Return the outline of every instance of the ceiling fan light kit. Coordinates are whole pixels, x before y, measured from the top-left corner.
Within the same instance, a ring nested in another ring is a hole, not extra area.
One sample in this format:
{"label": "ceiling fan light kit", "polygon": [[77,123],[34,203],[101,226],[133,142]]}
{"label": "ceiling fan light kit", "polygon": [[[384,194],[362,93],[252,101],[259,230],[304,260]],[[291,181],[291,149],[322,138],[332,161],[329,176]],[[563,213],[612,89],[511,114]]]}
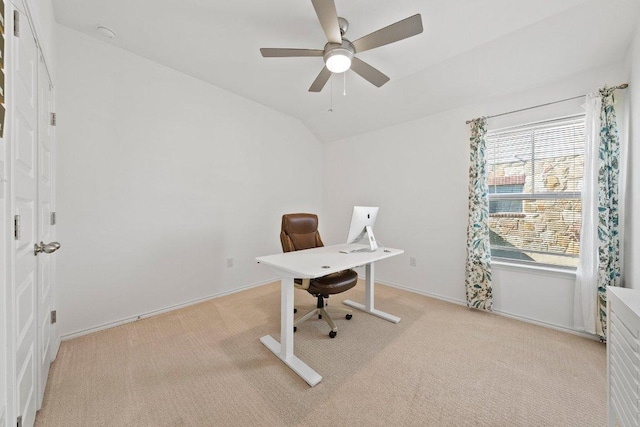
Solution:
{"label": "ceiling fan light kit", "polygon": [[348,40],[344,40],[342,45],[335,45],[328,43],[325,48],[323,57],[326,67],[333,73],[342,73],[347,71],[351,66],[354,55],[354,49],[352,44]]}
{"label": "ceiling fan light kit", "polygon": [[349,26],[348,20],[337,16],[334,0],[311,0],[328,42],[322,50],[318,49],[262,48],[260,50],[263,57],[301,57],[322,56],[324,61],[325,65],[309,89],[310,92],[320,92],[333,73],[343,73],[351,69],[365,79],[379,88],[389,81],[389,77],[370,65],[356,57],[356,53],[368,50],[408,38],[421,33],[423,28],[420,14],[414,15],[369,34],[353,42],[343,38]]}

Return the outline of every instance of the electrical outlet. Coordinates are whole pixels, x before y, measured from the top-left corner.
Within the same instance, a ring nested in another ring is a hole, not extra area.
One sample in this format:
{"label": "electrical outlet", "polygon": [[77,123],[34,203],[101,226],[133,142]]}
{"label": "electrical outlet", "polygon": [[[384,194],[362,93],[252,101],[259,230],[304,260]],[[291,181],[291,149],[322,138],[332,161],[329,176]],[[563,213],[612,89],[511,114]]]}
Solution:
{"label": "electrical outlet", "polygon": [[417,263],[417,261],[416,257],[413,257],[413,256],[409,258],[409,265],[413,267],[416,267]]}
{"label": "electrical outlet", "polygon": [[227,258],[226,262],[226,266],[229,268],[234,266],[234,258]]}

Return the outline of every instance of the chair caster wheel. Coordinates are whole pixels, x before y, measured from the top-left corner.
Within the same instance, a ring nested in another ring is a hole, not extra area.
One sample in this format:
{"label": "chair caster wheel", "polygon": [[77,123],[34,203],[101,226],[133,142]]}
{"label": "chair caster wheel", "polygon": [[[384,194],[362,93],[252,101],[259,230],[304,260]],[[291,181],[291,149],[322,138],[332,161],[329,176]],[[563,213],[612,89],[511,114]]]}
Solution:
{"label": "chair caster wheel", "polygon": [[317,318],[322,319],[322,315],[321,314],[317,316],[319,317]]}
{"label": "chair caster wheel", "polygon": [[348,320],[352,319],[352,314],[347,314],[346,317],[347,321]]}
{"label": "chair caster wheel", "polygon": [[294,314],[297,313],[298,309],[297,311],[297,308],[294,308]]}
{"label": "chair caster wheel", "polygon": [[297,328],[295,325],[293,329],[295,334],[296,330],[297,332]]}
{"label": "chair caster wheel", "polygon": [[337,334],[337,332],[336,331],[332,331],[329,333],[329,337],[331,338],[335,338]]}

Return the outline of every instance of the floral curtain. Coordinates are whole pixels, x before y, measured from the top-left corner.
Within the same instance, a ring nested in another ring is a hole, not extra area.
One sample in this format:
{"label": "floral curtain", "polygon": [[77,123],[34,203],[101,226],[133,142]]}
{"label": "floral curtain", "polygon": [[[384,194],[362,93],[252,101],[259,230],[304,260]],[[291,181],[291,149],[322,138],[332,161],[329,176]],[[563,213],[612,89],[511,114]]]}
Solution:
{"label": "floral curtain", "polygon": [[492,311],[491,261],[489,230],[488,220],[489,216],[488,186],[488,180],[486,154],[486,118],[480,118],[471,122],[470,155],[469,184],[469,218],[467,234],[466,286],[466,295],[468,307],[484,310]]}
{"label": "floral curtain", "polygon": [[582,195],[582,205],[583,219],[581,233],[580,259],[577,271],[575,314],[576,327],[605,338],[607,329],[606,308],[606,286],[620,286],[622,269],[620,252],[621,248],[620,236],[619,187],[621,159],[621,150],[613,94],[615,89],[605,87],[596,93],[587,96],[586,109],[586,131],[585,168]]}
{"label": "floral curtain", "polygon": [[596,324],[596,332],[602,337],[606,336],[607,321],[606,316],[606,286],[620,286],[621,280],[621,269],[619,223],[619,187],[620,165],[620,146],[613,94],[615,88],[605,88],[600,91],[602,102],[600,117],[600,134],[598,184],[598,236],[599,240],[598,251],[598,313]]}

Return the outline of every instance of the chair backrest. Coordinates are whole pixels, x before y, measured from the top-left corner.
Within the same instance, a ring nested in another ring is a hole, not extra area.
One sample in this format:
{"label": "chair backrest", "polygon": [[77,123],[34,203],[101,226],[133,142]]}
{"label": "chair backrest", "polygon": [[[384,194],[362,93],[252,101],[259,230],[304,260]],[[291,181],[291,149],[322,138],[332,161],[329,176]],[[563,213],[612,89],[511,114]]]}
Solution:
{"label": "chair backrest", "polygon": [[287,252],[307,249],[324,246],[318,231],[318,218],[316,214],[302,213],[295,213],[293,214],[286,214],[282,216],[282,224],[280,236],[283,252]]}

